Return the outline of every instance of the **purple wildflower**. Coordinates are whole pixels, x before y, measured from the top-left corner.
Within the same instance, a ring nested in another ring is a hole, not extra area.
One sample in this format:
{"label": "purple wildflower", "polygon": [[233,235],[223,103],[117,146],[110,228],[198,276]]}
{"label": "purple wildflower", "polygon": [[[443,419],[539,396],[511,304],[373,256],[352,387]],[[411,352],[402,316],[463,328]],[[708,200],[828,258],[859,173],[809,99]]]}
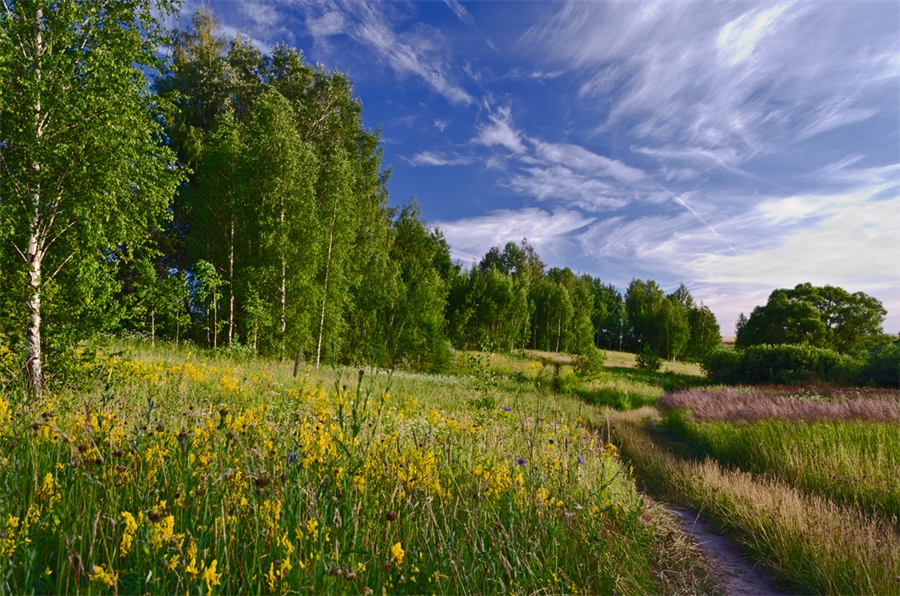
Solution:
{"label": "purple wildflower", "polygon": [[522,457],[519,457],[516,462],[518,466],[524,466],[526,463],[526,459]]}
{"label": "purple wildflower", "polygon": [[300,454],[298,453],[289,453],[287,457],[287,462],[288,464],[292,464],[300,458]]}
{"label": "purple wildflower", "polygon": [[579,464],[583,464],[584,462],[583,458],[581,456],[577,456],[577,463]]}
{"label": "purple wildflower", "polygon": [[511,412],[511,408],[508,406],[505,405],[501,408],[506,412]]}

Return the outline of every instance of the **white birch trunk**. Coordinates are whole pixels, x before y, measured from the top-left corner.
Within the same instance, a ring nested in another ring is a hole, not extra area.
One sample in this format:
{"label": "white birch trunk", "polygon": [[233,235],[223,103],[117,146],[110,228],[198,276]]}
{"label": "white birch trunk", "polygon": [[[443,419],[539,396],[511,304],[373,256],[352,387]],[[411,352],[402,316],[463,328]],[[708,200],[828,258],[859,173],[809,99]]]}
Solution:
{"label": "white birch trunk", "polygon": [[[32,167],[38,179],[33,196],[33,208],[26,259],[29,281],[29,292],[26,304],[29,315],[26,332],[26,376],[28,385],[33,397],[41,398],[44,383],[41,354],[41,292],[42,288],[41,271],[45,248],[41,232],[41,187],[39,178],[41,163],[35,162]],[[36,12],[35,47],[36,65],[35,74],[38,85],[38,96],[35,106],[35,137],[39,147],[42,137],[42,108],[40,98],[41,70],[41,57],[44,52],[42,36],[42,10],[39,6]]]}
{"label": "white birch trunk", "polygon": [[333,242],[334,232],[336,222],[337,204],[337,199],[335,199],[333,210],[333,214],[330,228],[328,249],[326,261],[326,268],[324,281],[323,296],[320,320],[320,325],[318,337],[316,364],[317,370],[320,365],[326,306],[328,283]]}

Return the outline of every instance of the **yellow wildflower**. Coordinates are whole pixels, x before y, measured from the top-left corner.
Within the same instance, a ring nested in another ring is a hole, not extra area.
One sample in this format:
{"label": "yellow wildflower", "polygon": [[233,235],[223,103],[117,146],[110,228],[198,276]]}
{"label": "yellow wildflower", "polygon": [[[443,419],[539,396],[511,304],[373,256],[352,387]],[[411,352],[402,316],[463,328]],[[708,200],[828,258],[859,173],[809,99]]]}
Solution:
{"label": "yellow wildflower", "polygon": [[214,559],[203,573],[203,579],[206,583],[207,591],[211,592],[214,586],[220,585],[220,574],[216,574],[217,563],[217,559]]}
{"label": "yellow wildflower", "polygon": [[398,566],[402,564],[405,554],[400,541],[391,547],[391,561],[396,563]]}
{"label": "yellow wildflower", "polygon": [[109,587],[113,586],[116,580],[116,576],[106,571],[103,565],[94,565],[91,573],[90,574],[91,580],[100,583],[102,583]]}
{"label": "yellow wildflower", "polygon": [[123,511],[120,515],[125,526],[120,546],[121,555],[124,556],[128,554],[133,546],[134,536],[137,530],[138,526],[132,514],[127,511]]}

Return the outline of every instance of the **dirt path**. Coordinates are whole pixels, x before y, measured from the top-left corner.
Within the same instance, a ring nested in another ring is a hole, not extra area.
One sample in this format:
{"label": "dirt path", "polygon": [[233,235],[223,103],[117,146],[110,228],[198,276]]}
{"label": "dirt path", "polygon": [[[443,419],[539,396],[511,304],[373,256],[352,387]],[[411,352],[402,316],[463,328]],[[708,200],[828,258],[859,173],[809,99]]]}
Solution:
{"label": "dirt path", "polygon": [[782,596],[786,593],[774,589],[766,576],[759,570],[752,566],[727,538],[717,533],[694,512],[669,505],[667,509],[681,521],[682,529],[696,540],[700,547],[716,564],[723,571],[726,593],[730,596]]}

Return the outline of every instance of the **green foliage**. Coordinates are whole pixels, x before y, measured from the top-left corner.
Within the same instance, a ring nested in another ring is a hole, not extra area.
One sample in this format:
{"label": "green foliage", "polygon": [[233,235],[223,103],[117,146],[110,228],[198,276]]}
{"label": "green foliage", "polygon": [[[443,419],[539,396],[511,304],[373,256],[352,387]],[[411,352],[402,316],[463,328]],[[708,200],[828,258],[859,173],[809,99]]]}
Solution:
{"label": "green foliage", "polygon": [[582,353],[575,356],[574,363],[574,371],[580,377],[588,379],[596,378],[602,373],[605,361],[605,352],[593,347],[591,347]]}
{"label": "green foliage", "polygon": [[720,347],[710,351],[703,357],[701,364],[704,372],[711,383],[718,384],[740,384],[742,381],[742,372],[741,368],[742,354],[740,350],[724,348]]}
{"label": "green foliage", "polygon": [[712,382],[718,383],[775,384],[779,385],[829,383],[843,384],[854,381],[857,362],[830,349],[804,345],[772,345],[762,344],[743,349],[729,350],[722,349],[711,352],[703,361],[703,367]]}
{"label": "green foliage", "polygon": [[887,312],[878,300],[861,292],[852,294],[841,288],[831,286],[817,287],[805,282],[792,289],[778,289],[772,292],[766,305],[756,307],[746,321],[738,325],[736,346],[743,347],[765,344],[804,344],[831,348],[843,354],[854,354],[877,341],[882,332],[881,325]]}
{"label": "green foliage", "polygon": [[900,338],[885,338],[882,342],[870,348],[867,352],[867,356],[857,375],[857,383],[861,385],[871,385],[879,387],[889,387],[900,388]]}
{"label": "green foliage", "polygon": [[[142,0],[99,3],[85,0],[57,3],[12,2],[3,10],[0,40],[0,136],[0,260],[10,275],[4,274],[0,294],[16,297],[2,305],[14,311],[3,314],[28,325],[23,337],[30,385],[38,393],[44,382],[41,364],[42,331],[50,338],[69,332],[84,336],[97,331],[96,318],[116,287],[99,279],[124,245],[133,249],[146,241],[148,229],[159,226],[168,216],[167,207],[183,173],[172,165],[174,154],[158,143],[163,133],[157,117],[165,102],[148,98],[146,73],[159,65],[156,51],[163,40],[159,22],[175,9],[174,2]],[[46,289],[48,300],[40,301]]]}
{"label": "green foliage", "polygon": [[662,359],[651,346],[647,345],[642,350],[636,357],[636,363],[638,368],[642,370],[654,372],[659,370],[662,365]]}

